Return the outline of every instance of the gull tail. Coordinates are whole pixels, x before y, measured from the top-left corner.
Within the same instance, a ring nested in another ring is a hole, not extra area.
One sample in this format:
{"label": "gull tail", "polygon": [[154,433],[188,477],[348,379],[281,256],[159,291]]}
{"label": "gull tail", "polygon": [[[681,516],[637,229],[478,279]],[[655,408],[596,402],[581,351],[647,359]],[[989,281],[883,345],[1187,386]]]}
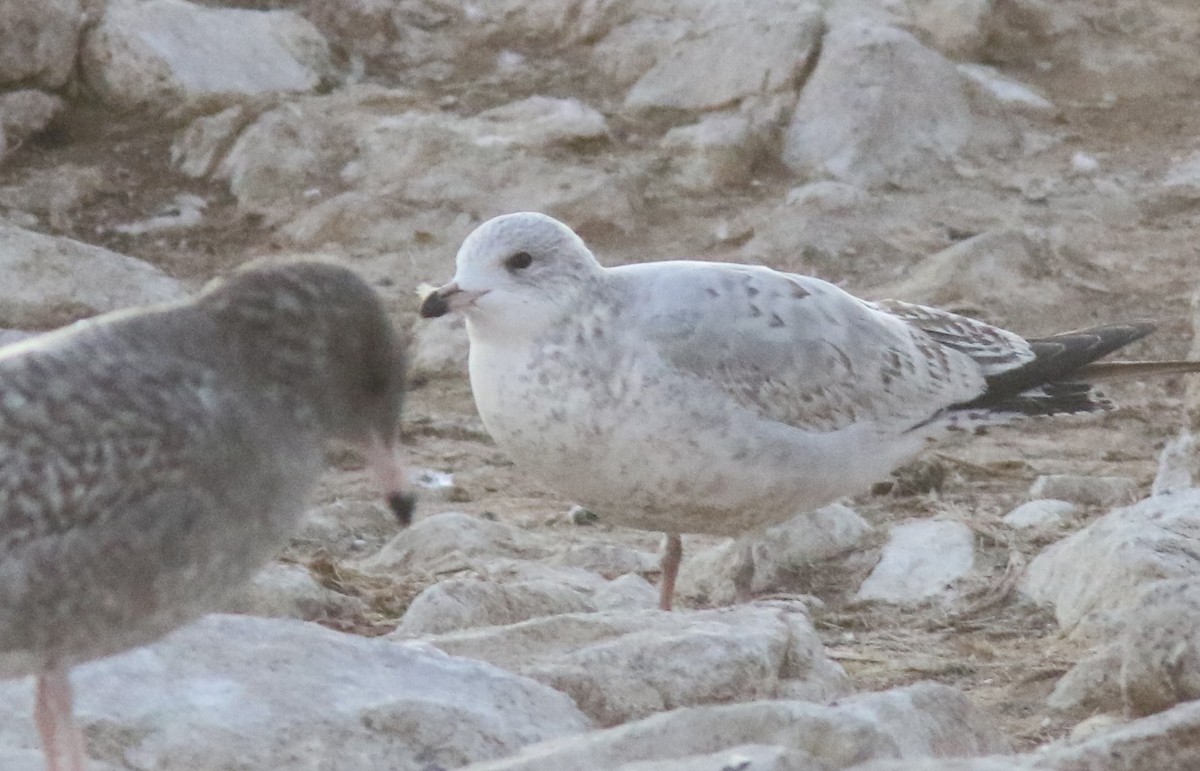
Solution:
{"label": "gull tail", "polygon": [[1036,356],[1022,365],[987,378],[987,390],[973,401],[954,406],[956,411],[965,411],[976,417],[985,415],[1033,416],[1080,413],[1111,409],[1113,402],[1094,392],[1093,381],[1175,374],[1200,373],[1200,361],[1123,361],[1101,362],[1097,360],[1153,332],[1156,324],[1146,321],[1136,321],[1062,333],[1028,341]]}

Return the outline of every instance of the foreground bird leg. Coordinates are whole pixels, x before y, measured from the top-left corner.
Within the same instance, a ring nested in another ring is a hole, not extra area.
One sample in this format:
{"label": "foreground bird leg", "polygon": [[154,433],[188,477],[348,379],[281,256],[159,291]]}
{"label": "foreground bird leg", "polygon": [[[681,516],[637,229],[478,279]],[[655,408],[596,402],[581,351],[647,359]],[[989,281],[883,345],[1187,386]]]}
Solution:
{"label": "foreground bird leg", "polygon": [[672,607],[675,584],[682,556],[682,545],[681,536],[677,533],[667,533],[661,560],[660,598],[659,609],[670,611]]}
{"label": "foreground bird leg", "polygon": [[42,673],[37,677],[36,688],[35,719],[47,759],[47,771],[84,771],[85,756],[82,735],[74,721],[71,689],[67,669],[55,668]]}

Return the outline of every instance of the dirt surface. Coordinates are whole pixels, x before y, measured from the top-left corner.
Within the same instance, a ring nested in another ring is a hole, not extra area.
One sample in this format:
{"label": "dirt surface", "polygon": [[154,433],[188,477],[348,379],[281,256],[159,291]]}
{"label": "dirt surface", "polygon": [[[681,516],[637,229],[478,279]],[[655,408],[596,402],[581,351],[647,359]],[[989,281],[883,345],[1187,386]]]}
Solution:
{"label": "dirt surface", "polygon": [[[978,309],[987,318],[1031,335],[1130,316],[1159,319],[1160,332],[1129,350],[1130,357],[1182,357],[1191,345],[1190,298],[1200,281],[1199,208],[1186,206],[1147,217],[1140,203],[1172,162],[1200,148],[1196,72],[1179,50],[1193,58],[1200,16],[1191,0],[1162,3],[1152,24],[1124,23],[1138,2],[1064,3],[1086,21],[1078,35],[1091,51],[1156,50],[1165,64],[1100,75],[1075,65],[1079,47],[1026,41],[993,51],[994,64],[1042,91],[1060,110],[1048,132],[1059,138],[1044,151],[985,162],[936,190],[875,192],[871,211],[846,227],[872,236],[852,252],[796,252],[786,238],[760,239],[763,263],[822,276],[868,298],[902,277],[926,256],[988,228],[1032,226],[1059,229],[1069,269],[1044,279],[1066,286],[1071,302],[1031,319],[1008,309]],[[1063,735],[1073,724],[1049,713],[1044,702],[1055,682],[1086,648],[1060,635],[1050,613],[1022,603],[1013,589],[1016,575],[1050,539],[1032,540],[998,524],[1000,516],[1028,499],[1030,485],[1040,473],[1130,476],[1148,490],[1160,448],[1186,420],[1181,379],[1111,386],[1121,409],[1098,417],[1039,421],[942,446],[925,457],[946,471],[940,490],[913,495],[886,494],[862,497],[852,503],[874,526],[913,517],[953,517],[978,531],[979,561],[967,600],[950,611],[939,607],[904,609],[852,602],[851,595],[875,558],[871,550],[798,577],[790,592],[814,594],[824,602],[811,615],[830,652],[865,691],[931,678],[962,688],[1026,749]],[[40,229],[94,243],[147,260],[195,285],[250,258],[290,250],[273,228],[240,213],[223,183],[192,180],[171,169],[169,148],[179,126],[76,103],[58,124],[0,167],[0,188],[28,188],[73,166],[100,170],[100,182],[41,218]],[[407,412],[408,452],[412,465],[454,473],[456,501],[427,495],[420,515],[452,509],[485,514],[566,539],[601,538],[655,550],[659,535],[598,525],[585,529],[565,522],[569,502],[519,472],[486,437],[464,380],[431,381],[412,392]],[[742,246],[759,233],[788,231],[777,204],[797,181],[780,169],[764,167],[752,186],[736,193],[692,198],[649,187],[638,224],[627,232],[584,233],[607,264],[674,257],[743,260]],[[420,587],[440,577],[416,576],[392,582],[366,581],[313,544],[297,543],[286,557],[309,565],[328,586],[371,599],[372,615],[341,627],[373,635],[391,628]],[[415,274],[396,254],[362,256],[394,304],[399,325],[415,323],[415,284],[449,277],[456,244],[435,240],[402,248],[436,256],[438,275]],[[119,233],[114,226],[145,219],[183,191],[208,200],[203,225],[183,231],[135,236]],[[321,500],[370,497],[369,488],[355,458],[340,457],[321,488]],[[449,80],[437,88],[469,105],[521,97],[523,92],[497,93],[495,82]],[[1114,182],[1108,187],[1070,173],[1074,152],[1092,154]],[[637,144],[608,145],[598,162],[620,162]],[[1026,194],[1030,179],[1054,180],[1054,193],[1043,198]],[[391,85],[405,85],[403,76],[368,71],[368,76]],[[723,240],[713,235],[722,222],[744,236]],[[688,537],[685,554],[716,539]],[[1072,526],[1079,527],[1104,512],[1094,508]],[[585,80],[567,73],[558,84]]]}

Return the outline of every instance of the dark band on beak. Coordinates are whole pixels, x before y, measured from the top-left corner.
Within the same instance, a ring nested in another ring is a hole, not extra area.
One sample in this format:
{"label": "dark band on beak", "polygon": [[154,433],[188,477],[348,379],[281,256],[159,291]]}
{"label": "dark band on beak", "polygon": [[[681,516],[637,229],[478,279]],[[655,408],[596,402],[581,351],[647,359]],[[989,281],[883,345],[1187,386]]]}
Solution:
{"label": "dark band on beak", "polygon": [[422,318],[436,318],[444,315],[450,310],[445,298],[440,291],[434,291],[425,298],[420,307],[419,313]]}
{"label": "dark band on beak", "polygon": [[412,522],[412,518],[416,505],[416,498],[413,494],[396,492],[387,495],[387,504],[401,525],[405,527],[409,526]]}

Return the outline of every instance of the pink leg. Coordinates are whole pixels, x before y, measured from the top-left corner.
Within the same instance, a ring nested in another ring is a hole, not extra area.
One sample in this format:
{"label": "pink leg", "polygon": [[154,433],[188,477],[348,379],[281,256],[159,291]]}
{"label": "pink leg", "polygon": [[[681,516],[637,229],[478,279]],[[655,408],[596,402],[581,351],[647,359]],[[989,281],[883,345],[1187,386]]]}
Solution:
{"label": "pink leg", "polygon": [[667,533],[661,563],[660,598],[659,608],[668,611],[672,609],[674,590],[677,576],[682,556],[682,547],[681,536],[676,533]]}
{"label": "pink leg", "polygon": [[47,760],[47,771],[84,771],[85,758],[82,735],[74,721],[71,689],[66,669],[56,668],[42,673],[37,677],[36,690],[35,718]]}

